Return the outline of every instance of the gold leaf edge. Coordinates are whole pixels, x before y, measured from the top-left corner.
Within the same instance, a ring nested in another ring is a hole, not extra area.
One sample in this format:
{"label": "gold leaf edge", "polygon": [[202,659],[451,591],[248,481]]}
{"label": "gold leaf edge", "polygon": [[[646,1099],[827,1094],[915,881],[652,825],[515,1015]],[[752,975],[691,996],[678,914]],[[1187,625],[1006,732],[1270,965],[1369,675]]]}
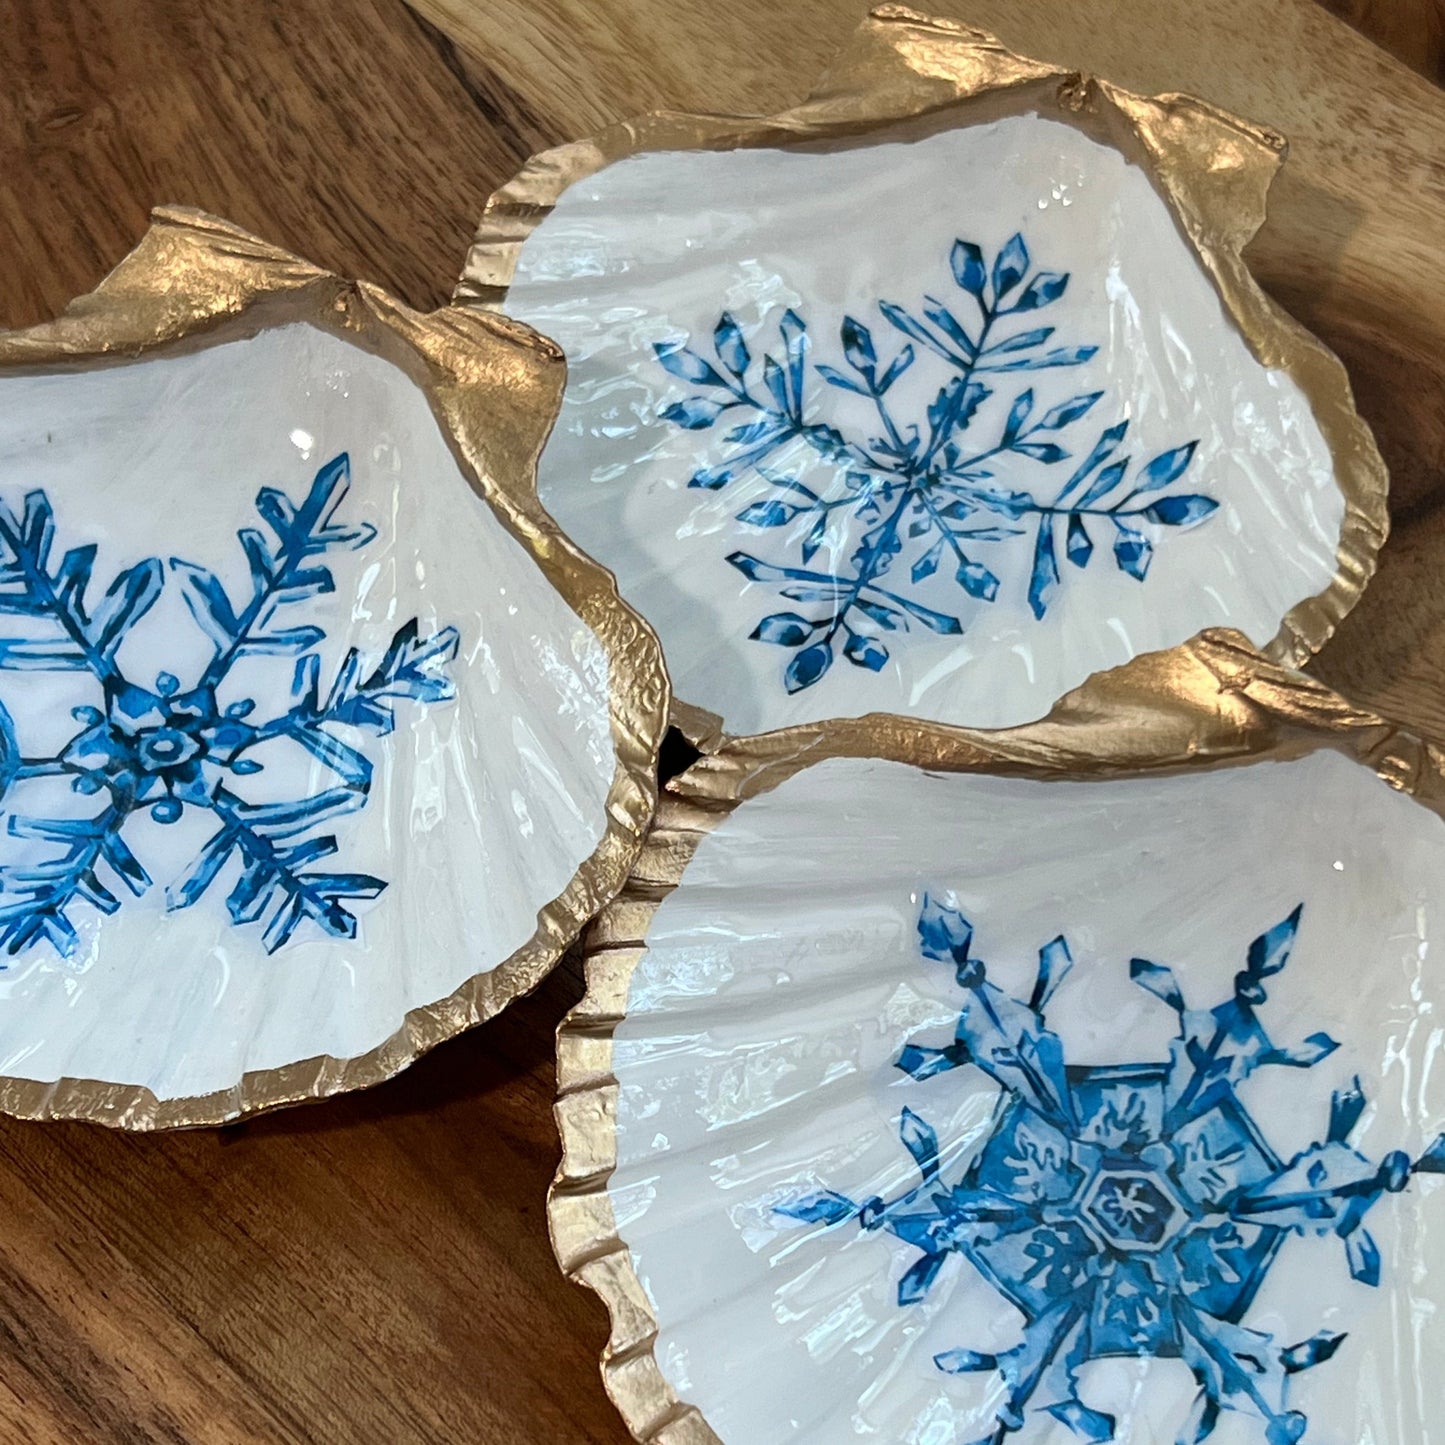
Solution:
{"label": "gold leaf edge", "polygon": [[79,1120],[134,1132],[205,1127],[382,1083],[437,1045],[490,1017],[538,985],[593,916],[618,893],[639,853],[657,802],[657,756],[667,724],[670,690],[658,641],[650,628],[618,595],[614,578],[564,537],[536,500],[535,465],[560,404],[566,363],[557,347],[516,321],[448,308],[418,313],[370,283],[345,281],[211,214],[180,207],[161,207],[136,247],[108,276],[51,322],[0,335],[0,374],[33,372],[182,352],[291,322],[305,322],[383,356],[420,384],[466,480],[603,646],[608,659],[610,724],[616,764],[606,801],[603,836],[560,895],[539,909],[534,936],[493,969],[473,975],[446,998],[410,1009],[392,1035],[366,1053],[346,1059],[326,1055],[245,1073],[233,1087],[199,1096],[161,1099],[148,1087],[69,1077],[50,1082],[0,1077],[0,1112],[28,1120]]}

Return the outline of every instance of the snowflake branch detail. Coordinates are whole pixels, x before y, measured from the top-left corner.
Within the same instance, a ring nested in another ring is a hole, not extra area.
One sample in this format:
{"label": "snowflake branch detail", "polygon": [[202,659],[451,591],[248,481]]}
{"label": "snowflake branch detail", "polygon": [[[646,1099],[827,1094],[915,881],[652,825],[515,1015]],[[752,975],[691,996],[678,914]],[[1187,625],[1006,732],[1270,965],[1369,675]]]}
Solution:
{"label": "snowflake branch detail", "polygon": [[[885,322],[905,340],[885,363],[872,329],[850,315],[840,325],[843,367],[812,361],[807,322],[790,308],[779,322],[780,355],[755,357],[739,324],[725,311],[713,331],[711,358],[684,341],[654,344],[662,368],[700,391],[661,408],[660,417],[688,431],[734,422],[721,440],[730,455],[693,473],[690,486],[718,490],[752,470],[769,483],[775,495],[742,508],[736,519],[752,529],[786,529],[801,565],[781,564],[739,549],[726,559],[749,580],[774,585],[782,597],[807,607],[764,616],[751,636],[794,650],[783,677],[790,693],[812,686],[831,669],[838,645],[851,664],[876,672],[890,659],[884,636],[923,628],[938,634],[961,634],[965,624],[936,583],[936,606],[924,605],[915,592],[943,569],[974,603],[993,603],[1000,579],[981,558],[988,547],[1033,533],[1029,607],[1042,620],[1060,583],[1059,550],[1077,570],[1090,565],[1100,525],[1111,527],[1116,567],[1142,583],[1160,530],[1189,528],[1207,519],[1219,504],[1203,494],[1167,492],[1188,470],[1198,443],[1175,446],[1134,469],[1123,446],[1128,420],[1109,426],[1050,496],[1008,484],[1021,470],[1057,468],[1076,459],[1064,434],[1100,403],[1102,391],[1083,392],[1043,409],[1030,386],[1013,397],[1006,411],[987,407],[994,428],[987,442],[974,442],[986,404],[1000,394],[999,377],[1080,367],[1095,356],[1098,347],[1054,345],[1055,327],[1032,325],[1033,314],[1061,300],[1070,276],[1034,269],[1024,238],[1015,234],[988,266],[980,246],[958,239],[949,257],[953,280],[979,314],[971,326],[931,296],[918,314],[888,300],[878,303]],[[825,385],[869,400],[877,418],[877,435],[853,437],[819,419],[807,388],[810,369]],[[895,385],[925,357],[952,373],[935,393],[921,422],[901,419],[889,397]],[[823,494],[770,465],[780,453],[801,443],[834,469],[834,484]],[[825,571],[809,565],[825,545],[838,557],[853,544],[846,568]],[[883,581],[902,559],[908,564],[908,581]]]}
{"label": "snowflake branch detail", "polygon": [[1033,991],[1026,1001],[1003,993],[974,954],[972,925],[956,908],[925,897],[917,925],[922,957],[951,965],[965,998],[953,1043],[941,1048],[907,1043],[896,1066],[917,1081],[973,1066],[1000,1086],[1000,1104],[988,1139],[954,1183],[945,1178],[944,1153],[935,1130],[910,1108],[903,1109],[899,1136],[918,1169],[919,1182],[895,1199],[859,1201],[826,1189],[778,1205],[780,1216],[829,1229],[856,1220],[865,1231],[885,1230],[920,1251],[896,1290],[902,1308],[926,1298],[950,1254],[961,1253],[1026,1319],[1021,1342],[1001,1354],[950,1348],[934,1358],[945,1373],[998,1372],[1008,1389],[991,1434],[977,1445],[1001,1445],[1038,1408],[1090,1443],[1115,1440],[1115,1419],[1082,1400],[1077,1371],[1089,1360],[1114,1356],[1178,1357],[1192,1370],[1199,1389],[1184,1442],[1211,1436],[1224,1409],[1252,1415],[1263,1423],[1265,1445],[1293,1445],[1305,1435],[1307,1418],[1287,1404],[1289,1378],[1333,1358],[1346,1336],[1325,1331],[1285,1348],[1243,1322],[1284,1240],[1293,1233],[1338,1237],[1352,1278],[1377,1287],[1382,1256],[1362,1223],[1381,1196],[1405,1189],[1415,1174],[1445,1174],[1445,1134],[1416,1159],[1396,1150],[1375,1166],[1348,1143],[1367,1106],[1359,1081],[1333,1095],[1324,1138],[1287,1162],[1275,1154],[1237,1092],[1255,1070],[1271,1066],[1310,1069],[1338,1047],[1322,1032],[1289,1049],[1275,1044],[1259,1019],[1268,979],[1285,969],[1299,928],[1301,908],[1252,942],[1230,998],[1211,1010],[1191,1010],[1171,969],[1146,960],[1131,960],[1131,978],[1179,1015],[1180,1029],[1167,1061],[1119,1066],[1072,1066],[1045,1020],[1046,1007],[1073,960],[1062,935],[1042,947]]}
{"label": "snowflake branch detail", "polygon": [[[358,923],[347,903],[377,897],[387,884],[368,874],[317,869],[340,845],[322,826],[366,806],[374,769],[357,736],[384,737],[395,729],[397,705],[442,703],[456,696],[446,669],[458,651],[458,632],[449,626],[423,638],[415,618],[397,629],[383,657],[369,667],[353,648],[323,695],[319,647],[325,629],[295,618],[301,605],[336,588],[326,554],[365,547],[375,529],[336,520],[350,485],[349,459],[343,453],[321,467],[300,505],[270,486],[257,493],[256,510],[267,529],[244,528],[238,534],[249,572],[249,591],[239,604],[214,572],[177,556],[168,560],[193,618],[212,644],[213,654],[194,686],[184,690],[175,674],[161,671],[151,689],[128,680],[116,656],[167,586],[167,568],[153,557],[122,571],[95,604],[88,601],[98,549],[90,544],[69,550],[52,566],[55,516],[44,491],[28,493],[19,516],[0,501],[0,613],[21,619],[21,636],[0,639],[0,671],[88,671],[102,702],[72,709],[80,730],[49,756],[24,756],[10,712],[0,703],[0,794],[49,788],[49,814],[17,810],[7,795],[3,814],[7,836],[41,846],[41,856],[0,864],[0,946],[12,956],[46,940],[64,957],[74,954],[79,936],[73,910],[81,904],[108,915],[153,884],[125,837],[128,823],[143,810],[157,823],[174,824],[190,807],[211,813],[217,828],[165,894],[169,911],[194,906],[229,869],[228,911],[233,924],[261,924],[266,951],[275,952],[307,919],[334,937],[354,937]],[[291,801],[248,801],[241,781],[264,771],[260,745],[280,741],[295,744],[321,766],[314,791]],[[274,719],[257,724],[254,698],[221,701],[239,661],[255,657],[294,658],[291,706]],[[100,811],[75,816],[80,799],[105,799]]]}

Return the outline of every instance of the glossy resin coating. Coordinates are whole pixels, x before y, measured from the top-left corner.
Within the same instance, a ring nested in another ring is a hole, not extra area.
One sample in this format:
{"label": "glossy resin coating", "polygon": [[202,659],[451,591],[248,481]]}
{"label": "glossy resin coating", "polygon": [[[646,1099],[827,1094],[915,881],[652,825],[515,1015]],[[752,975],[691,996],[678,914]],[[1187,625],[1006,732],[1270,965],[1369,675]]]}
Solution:
{"label": "glossy resin coating", "polygon": [[1274,660],[1297,665],[1320,647],[1370,578],[1386,528],[1386,472],[1338,361],[1259,290],[1243,260],[1285,150],[1285,138],[1184,95],[1135,96],[1101,79],[1011,53],[993,36],[892,5],[873,11],[806,101],[773,117],[649,113],[533,159],[488,201],[456,297],[527,318],[562,343],[571,369],[561,420],[540,465],[541,499],[572,535],[617,573],[622,590],[660,632],[676,688],[675,721],[699,745],[837,718],[896,715],[1003,733],[1074,709],[1098,711],[1203,628],[1230,628]]}

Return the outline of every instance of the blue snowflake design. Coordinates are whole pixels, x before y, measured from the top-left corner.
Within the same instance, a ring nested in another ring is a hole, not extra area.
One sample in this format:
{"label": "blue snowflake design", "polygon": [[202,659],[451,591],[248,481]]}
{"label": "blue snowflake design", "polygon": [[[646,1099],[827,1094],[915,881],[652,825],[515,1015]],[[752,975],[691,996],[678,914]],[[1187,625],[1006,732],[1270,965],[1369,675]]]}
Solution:
{"label": "blue snowflake design", "polygon": [[[920,315],[888,300],[878,306],[890,329],[905,338],[886,362],[871,328],[850,315],[841,321],[842,368],[812,361],[810,370],[828,386],[869,399],[877,413],[879,434],[852,438],[821,419],[808,392],[811,340],[805,321],[791,308],[780,319],[781,355],[763,354],[759,365],[736,319],[724,311],[712,335],[712,359],[680,340],[653,344],[657,359],[670,374],[702,390],[664,407],[659,415],[687,431],[706,430],[728,417],[727,459],[694,472],[690,486],[716,490],[755,470],[775,493],[742,509],[736,519],[752,529],[787,529],[788,547],[802,566],[735,550],[726,560],[751,581],[775,585],[782,597],[808,607],[764,616],[750,636],[793,650],[783,676],[789,693],[810,687],[829,671],[840,649],[851,664],[877,673],[890,658],[885,636],[922,628],[937,634],[962,634],[965,626],[943,586],[947,573],[974,603],[993,603],[1000,579],[979,557],[986,548],[1033,534],[1028,603],[1041,620],[1061,580],[1058,548],[1077,570],[1090,565],[1100,533],[1110,536],[1116,567],[1142,583],[1161,529],[1187,529],[1209,518],[1219,503],[1200,493],[1167,492],[1191,466],[1197,440],[1167,450],[1136,467],[1123,449],[1128,419],[1106,426],[1079,459],[1070,432],[1103,400],[1103,391],[1081,392],[1044,409],[1030,387],[1005,398],[1000,380],[1018,373],[1081,367],[1098,352],[1094,345],[1056,345],[1053,327],[1033,323],[1065,294],[1069,274],[1034,269],[1024,238],[1016,233],[988,264],[980,246],[960,239],[951,247],[951,276],[978,315],[970,325],[934,297],[925,297]],[[897,416],[888,395],[903,375],[926,360],[943,379],[920,421]],[[834,481],[822,494],[771,465],[779,452],[800,442],[834,468]],[[836,561],[832,571],[809,567],[821,548]],[[1017,485],[1031,468],[1042,474],[1032,490]],[[890,575],[907,565],[907,581]]]}
{"label": "blue snowflake design", "polygon": [[1414,1173],[1445,1174],[1445,1135],[1416,1160],[1396,1151],[1375,1166],[1348,1144],[1367,1104],[1359,1082],[1333,1095],[1324,1138],[1287,1162],[1277,1155],[1239,1097],[1240,1084],[1262,1066],[1310,1069],[1338,1047],[1323,1033],[1292,1049],[1274,1044],[1259,1019],[1268,979],[1285,968],[1299,926],[1301,908],[1252,942],[1230,998],[1210,1010],[1191,1009],[1171,969],[1142,959],[1131,960],[1131,978],[1179,1016],[1179,1032],[1166,1061],[1101,1067],[1071,1065],[1045,1021],[1045,1007],[1072,963],[1062,935],[1042,946],[1034,988],[1025,1002],[1000,990],[972,951],[973,928],[958,910],[925,897],[917,928],[923,957],[953,965],[965,999],[953,1042],[942,1049],[907,1043],[895,1066],[920,1081],[966,1065],[981,1070],[1003,1090],[987,1141],[954,1183],[947,1183],[937,1133],[912,1109],[902,1111],[900,1138],[919,1170],[919,1183],[896,1199],[859,1202],[827,1190],[779,1206],[789,1219],[833,1227],[856,1219],[865,1231],[886,1230],[921,1253],[897,1286],[900,1307],[925,1299],[949,1254],[959,1253],[1025,1317],[1022,1341],[998,1355],[958,1347],[935,1356],[945,1373],[999,1372],[1008,1390],[986,1445],[1022,1429],[1031,1406],[1063,1423],[1086,1442],[1113,1441],[1116,1420],[1081,1400],[1077,1372],[1087,1360],[1121,1356],[1181,1358],[1198,1380],[1198,1396],[1181,1442],[1206,1440],[1227,1408],[1262,1420],[1266,1445],[1290,1445],[1303,1437],[1307,1418],[1287,1405],[1289,1376],[1331,1359],[1346,1336],[1327,1331],[1285,1347],[1243,1322],[1283,1242],[1292,1234],[1339,1237],[1351,1276],[1372,1287],[1380,1282],[1381,1254],[1362,1222],[1382,1194],[1404,1190]]}
{"label": "blue snowflake design", "polygon": [[[455,696],[446,668],[457,652],[458,633],[452,626],[422,637],[415,618],[397,629],[383,657],[368,664],[351,649],[323,691],[318,646],[327,634],[303,619],[302,603],[336,589],[325,555],[368,545],[375,529],[336,519],[351,483],[345,453],[322,466],[300,504],[271,486],[258,492],[255,507],[271,536],[249,526],[238,533],[250,576],[247,593],[236,599],[216,575],[191,561],[150,557],[120,572],[97,599],[92,590],[97,545],[73,546],[54,563],[55,516],[45,491],[26,494],[20,516],[0,500],[0,615],[14,620],[0,639],[0,672],[88,672],[99,700],[71,711],[78,730],[51,756],[25,756],[10,711],[0,702],[0,783],[6,836],[26,843],[24,862],[0,861],[0,947],[13,956],[45,940],[63,957],[75,953],[80,905],[112,915],[124,894],[141,897],[153,882],[126,839],[127,827],[141,811],[160,824],[177,824],[188,809],[209,812],[216,829],[165,894],[168,911],[191,907],[227,874],[229,916],[234,925],[261,924],[266,951],[279,949],[307,919],[333,937],[354,938],[358,922],[346,902],[376,897],[387,885],[375,876],[315,868],[339,849],[325,825],[366,805],[374,766],[356,742],[392,733],[399,702],[439,703]],[[188,686],[166,671],[147,687],[126,678],[117,659],[125,643],[162,595],[170,577],[179,582],[191,615],[214,650],[202,673]],[[252,656],[293,660],[289,710],[268,721],[255,720],[255,700],[240,694],[232,669]],[[248,801],[245,780],[263,772],[277,744],[294,745],[311,789],[303,798]]]}

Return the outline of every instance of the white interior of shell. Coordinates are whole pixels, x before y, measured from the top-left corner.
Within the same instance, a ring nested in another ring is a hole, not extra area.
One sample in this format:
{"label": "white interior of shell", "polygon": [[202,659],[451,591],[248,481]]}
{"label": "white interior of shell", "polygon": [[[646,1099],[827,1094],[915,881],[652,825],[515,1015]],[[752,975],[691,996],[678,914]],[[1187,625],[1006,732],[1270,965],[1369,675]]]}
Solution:
{"label": "white interior of shell", "polygon": [[[524,245],[506,308],[562,343],[571,369],[562,417],[542,459],[540,497],[574,539],[617,574],[624,594],[660,633],[678,698],[717,713],[734,734],[881,710],[972,726],[1003,727],[1034,721],[1087,676],[1222,625],[1269,644],[1289,609],[1330,586],[1345,508],[1329,451],[1303,394],[1288,376],[1258,364],[1144,172],[1066,125],[1031,115],[912,140],[821,149],[656,152],[631,157],[573,185]],[[943,442],[930,410],[949,387],[987,386]],[[767,415],[787,416],[763,373],[771,355],[795,417],[770,445]],[[786,339],[794,315],[807,330],[800,388],[791,380]],[[913,360],[884,393],[887,422],[867,393],[911,346]],[[1128,431],[1081,481],[1069,483],[1092,449],[1124,421]],[[996,296],[994,265],[1009,273],[1015,235],[1028,251],[1022,275]],[[1077,360],[1021,370],[987,370],[1063,354]],[[1096,498],[1091,485],[1123,459],[1126,470]],[[909,481],[928,480],[928,503],[903,496]],[[969,358],[960,348],[981,343],[1007,349]],[[950,340],[945,308],[968,338]],[[1027,294],[1043,304],[1009,312]],[[867,330],[844,335],[848,316]]]}
{"label": "white interior of shell", "polygon": [[[125,767],[145,794],[116,832],[151,882],[134,898],[107,854],[97,878],[121,903],[109,917],[80,900],[64,910],[76,928],[70,954],[38,932],[0,969],[0,1074],[43,1081],[66,1077],[149,1087],[164,1101],[232,1087],[244,1073],[325,1055],[347,1060],[383,1043],[411,1009],[447,997],[472,975],[493,969],[533,936],[538,910],[560,893],[603,836],[615,759],[609,731],[609,668],[603,648],[464,478],[422,391],[397,367],[313,327],[296,323],[182,356],[0,381],[0,496],[13,521],[24,515],[26,494],[44,492],[53,515],[52,571],[68,550],[96,544],[83,605],[100,619],[111,580],[153,557],[156,600],[122,630],[110,685],[83,659],[68,670],[0,670],[0,698],[11,720],[0,848],[7,938],[22,938],[37,897],[27,878],[68,851],[25,819],[93,819],[112,805]],[[277,914],[295,888],[265,889],[252,921],[234,922],[227,905],[251,855],[231,848],[189,906],[167,908],[227,823],[212,805],[190,801],[182,774],[159,767],[166,754],[201,763],[199,787],[254,804],[335,798],[335,805],[268,837],[276,848],[334,836],[337,850],[286,870],[293,880],[321,872],[364,875],[384,885],[376,896],[337,900],[356,920],[354,939],[305,915],[289,931]],[[240,648],[219,672],[209,733],[186,732],[195,690],[229,644],[197,588],[205,568],[241,615],[253,593],[242,528],[278,557],[277,535],[256,501],[270,487],[301,508],[321,475],[339,473],[336,491],[312,530],[340,529],[300,570],[330,569],[331,588],[313,574],[259,631],[318,628],[269,653]],[[312,747],[286,732],[235,752],[230,767],[220,728],[273,723],[295,708],[299,656],[316,656],[321,712],[351,648],[360,654],[348,696],[380,695],[395,729],[373,727],[356,711],[311,730]],[[75,649],[51,609],[0,618],[4,637]],[[415,679],[367,692],[366,681],[413,618]],[[103,735],[116,721],[120,684],[140,689],[108,764]],[[20,760],[62,760],[51,776],[14,775]],[[28,584],[11,570],[0,591],[23,594]],[[225,710],[247,698],[255,706],[238,719]]]}
{"label": "white interior of shell", "polygon": [[[920,1081],[897,1066],[908,1046],[947,1047],[969,998],[949,962],[926,957],[917,925],[928,895],[972,922],[972,955],[1006,996],[1029,1002],[1042,949],[1062,934],[1074,961],[1044,1013],[1070,1067],[1165,1062],[1181,1024],[1172,1007],[1131,979],[1131,959],[1167,966],[1192,1011],[1227,1003],[1252,943],[1303,905],[1288,964],[1263,979],[1256,1019],[1277,1047],[1314,1054],[1324,1033],[1339,1045],[1311,1067],[1259,1066],[1236,1090],[1259,1132],[1285,1163],[1325,1138],[1334,1093],[1359,1080],[1364,1110],[1329,1178],[1367,1178],[1396,1149],[1414,1161],[1445,1128],[1438,969],[1434,960],[1445,902],[1445,830],[1439,818],[1346,757],[1326,750],[1302,759],[1149,780],[1056,783],[928,773],[879,761],[826,761],[739,808],[708,835],[651,924],[616,1040],[618,1167],[608,1187],[619,1227],[661,1326],[655,1354],[666,1378],[728,1445],[832,1445],[855,1438],[942,1445],[1113,1438],[1148,1445],[1188,1438],[1199,1386],[1181,1358],[1117,1357],[1084,1362],[1076,1375],[1081,1403],[1116,1418],[1115,1435],[1074,1434],[1046,1409],[1068,1398],[1054,1362],[1014,1436],[997,1425],[1006,1392],[997,1370],[948,1375],[934,1359],[956,1349],[1002,1354],[1024,1338],[1025,1315],[957,1250],[918,1302],[900,1304],[899,1285],[922,1252],[887,1229],[801,1221],[781,1211],[821,1192],[894,1201],[921,1181],[901,1133],[906,1110],[936,1134],[944,1165],[911,1207],[924,1214],[981,1153],[1010,1094],[969,1061]],[[1288,1378],[1285,1407],[1308,1417],[1306,1438],[1423,1442],[1440,1430],[1445,1335],[1430,1326],[1445,1294],[1445,1193],[1437,1176],[1421,1172],[1373,1201],[1362,1224],[1378,1248],[1379,1286],[1353,1279],[1333,1214],[1285,1238],[1229,1346],[1247,1357],[1326,1333],[1346,1335],[1334,1358]],[[1210,1440],[1263,1445],[1267,1423],[1246,1397],[1232,1400]],[[1272,1372],[1244,1361],[1245,1375],[1269,1395]],[[1040,1140],[1032,1164],[1049,1173],[1048,1139]]]}

